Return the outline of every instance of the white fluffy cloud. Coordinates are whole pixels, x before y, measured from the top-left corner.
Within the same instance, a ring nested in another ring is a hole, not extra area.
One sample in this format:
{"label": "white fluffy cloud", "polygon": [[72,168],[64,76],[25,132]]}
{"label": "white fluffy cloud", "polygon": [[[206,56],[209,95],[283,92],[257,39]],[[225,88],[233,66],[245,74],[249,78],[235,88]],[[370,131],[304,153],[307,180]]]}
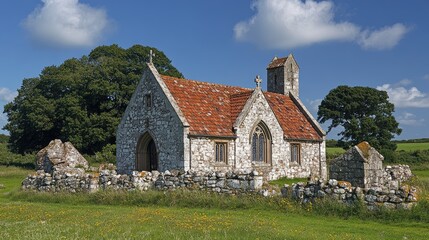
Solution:
{"label": "white fluffy cloud", "polygon": [[14,92],[10,90],[7,88],[0,87],[0,102],[10,102],[17,96],[17,92]]}
{"label": "white fluffy cloud", "polygon": [[406,86],[411,84],[413,82],[409,79],[402,79],[398,84],[399,86],[403,85],[401,86]]}
{"label": "white fluffy cloud", "polygon": [[[17,96],[17,92],[14,92],[10,90],[7,88],[0,87],[0,101],[1,105],[2,105],[5,103],[10,102]],[[7,118],[6,114],[3,113],[3,106],[2,106],[0,108],[0,133],[7,133],[7,132],[2,130],[3,126],[7,123]]]}
{"label": "white fluffy cloud", "polygon": [[396,118],[398,122],[402,125],[413,126],[419,126],[423,124],[424,123],[424,119],[417,119],[415,114],[410,113],[406,112],[400,115]]}
{"label": "white fluffy cloud", "polygon": [[378,49],[388,49],[392,48],[398,44],[403,37],[409,30],[405,25],[398,23],[391,26],[378,30],[370,32],[371,31],[363,31],[360,38],[357,42],[365,49],[371,49],[369,48]]}
{"label": "white fluffy cloud", "polygon": [[42,0],[43,6],[35,9],[24,21],[24,25],[34,39],[42,43],[50,45],[71,47],[92,46],[100,39],[107,28],[108,24],[107,13],[102,9],[93,8],[85,4],[79,3],[79,0]]}
{"label": "white fluffy cloud", "polygon": [[252,7],[257,13],[248,20],[240,22],[234,26],[234,30],[235,38],[240,41],[245,41],[252,42],[265,47],[270,48],[284,49],[309,45],[321,42],[332,41],[352,41],[356,42],[366,49],[385,49],[394,47],[408,30],[403,24],[397,24],[375,31],[361,30],[361,26],[348,22],[337,22],[334,18],[334,5],[331,1],[297,0],[257,0],[253,3]]}
{"label": "white fluffy cloud", "polygon": [[314,100],[310,100],[309,103],[311,107],[311,109],[317,113],[320,103],[321,105],[322,99],[316,99]]}
{"label": "white fluffy cloud", "polygon": [[2,129],[7,123],[7,118],[6,114],[3,113],[3,108],[0,109],[1,110],[0,117],[0,134],[7,134],[7,131],[2,130]]}
{"label": "white fluffy cloud", "polygon": [[377,87],[378,90],[382,90],[387,92],[389,97],[389,101],[396,105],[394,107],[403,108],[407,107],[418,108],[429,108],[429,96],[426,94],[419,91],[416,87],[412,87],[408,89],[402,86],[394,86],[390,84],[385,84]]}

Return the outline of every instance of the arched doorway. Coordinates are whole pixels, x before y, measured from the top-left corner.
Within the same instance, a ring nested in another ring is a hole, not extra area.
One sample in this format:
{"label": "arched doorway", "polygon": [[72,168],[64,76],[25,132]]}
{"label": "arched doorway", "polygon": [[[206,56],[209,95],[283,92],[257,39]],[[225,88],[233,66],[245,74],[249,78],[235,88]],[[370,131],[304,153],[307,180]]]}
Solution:
{"label": "arched doorway", "polygon": [[147,171],[158,170],[158,154],[155,142],[149,133],[144,133],[140,138],[137,145],[136,164],[136,170],[139,171]]}

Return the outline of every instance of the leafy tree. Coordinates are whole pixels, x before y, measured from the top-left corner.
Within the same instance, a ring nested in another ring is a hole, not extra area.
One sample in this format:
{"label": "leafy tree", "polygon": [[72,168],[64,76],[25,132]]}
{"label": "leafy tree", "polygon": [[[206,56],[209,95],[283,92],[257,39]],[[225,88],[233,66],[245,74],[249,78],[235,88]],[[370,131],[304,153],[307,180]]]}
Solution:
{"label": "leafy tree", "polygon": [[3,143],[7,143],[9,139],[9,136],[8,136],[4,134],[0,134],[0,144]]}
{"label": "leafy tree", "polygon": [[18,91],[18,95],[13,101],[5,106],[4,111],[8,117],[8,122],[4,128],[10,132],[9,147],[13,152],[22,153],[37,151],[48,144],[53,139],[58,138],[64,141],[71,141],[78,149],[84,153],[92,154],[101,150],[108,144],[115,144],[115,136],[116,128],[140,79],[149,59],[149,50],[153,50],[156,56],[153,60],[154,65],[161,74],[182,78],[183,76],[171,63],[164,53],[156,49],[139,45],[124,49],[116,45],[98,47],[92,50],[88,56],[83,56],[79,59],[74,58],[66,60],[59,66],[49,66],[44,68],[39,77],[35,78],[24,79],[22,87]]}
{"label": "leafy tree", "polygon": [[401,129],[397,127],[399,125],[392,114],[394,111],[394,105],[388,101],[388,94],[384,91],[380,91],[376,89],[367,87],[359,87],[340,86],[330,91],[321,103],[318,110],[318,121],[324,123],[329,120],[332,120],[327,132],[329,132],[334,128],[340,126],[344,128],[338,135],[342,137],[338,140],[338,145],[346,149],[363,141],[367,141],[372,146],[378,149],[385,149],[396,150],[396,144],[390,141],[395,135],[400,135]]}

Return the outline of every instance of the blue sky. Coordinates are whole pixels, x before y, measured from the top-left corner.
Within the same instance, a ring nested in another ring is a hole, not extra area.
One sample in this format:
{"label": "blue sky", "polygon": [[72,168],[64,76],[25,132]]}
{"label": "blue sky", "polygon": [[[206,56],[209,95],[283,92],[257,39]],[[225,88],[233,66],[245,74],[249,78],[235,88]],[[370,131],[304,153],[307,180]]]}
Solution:
{"label": "blue sky", "polygon": [[[309,1],[295,0],[228,0],[206,1],[197,0],[177,1],[169,0],[143,1],[89,0],[17,0],[3,3],[0,13],[0,108],[13,99],[24,78],[37,77],[45,66],[60,65],[64,60],[88,54],[95,46],[117,44],[125,49],[135,44],[156,47],[167,55],[186,78],[210,82],[254,88],[254,79],[257,74],[266,79],[266,66],[274,56],[281,57],[293,53],[300,66],[300,98],[316,116],[317,106],[330,90],[339,85],[360,86],[369,86],[387,91],[391,102],[396,105],[395,116],[404,132],[396,139],[405,139],[429,137],[429,16],[429,0],[358,0]],[[0,117],[0,127],[6,123],[7,118],[3,113]],[[327,138],[336,138],[334,131]]]}

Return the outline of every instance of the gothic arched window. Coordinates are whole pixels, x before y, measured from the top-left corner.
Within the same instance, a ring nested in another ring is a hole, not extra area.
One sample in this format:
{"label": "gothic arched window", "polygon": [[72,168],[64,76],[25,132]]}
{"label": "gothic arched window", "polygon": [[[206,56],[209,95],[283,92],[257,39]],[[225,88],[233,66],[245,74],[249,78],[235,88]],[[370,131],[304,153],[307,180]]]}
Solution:
{"label": "gothic arched window", "polygon": [[257,126],[253,132],[251,140],[252,148],[252,161],[256,162],[265,163],[270,163],[271,161],[271,136],[269,131],[266,125],[262,122],[257,125]]}

